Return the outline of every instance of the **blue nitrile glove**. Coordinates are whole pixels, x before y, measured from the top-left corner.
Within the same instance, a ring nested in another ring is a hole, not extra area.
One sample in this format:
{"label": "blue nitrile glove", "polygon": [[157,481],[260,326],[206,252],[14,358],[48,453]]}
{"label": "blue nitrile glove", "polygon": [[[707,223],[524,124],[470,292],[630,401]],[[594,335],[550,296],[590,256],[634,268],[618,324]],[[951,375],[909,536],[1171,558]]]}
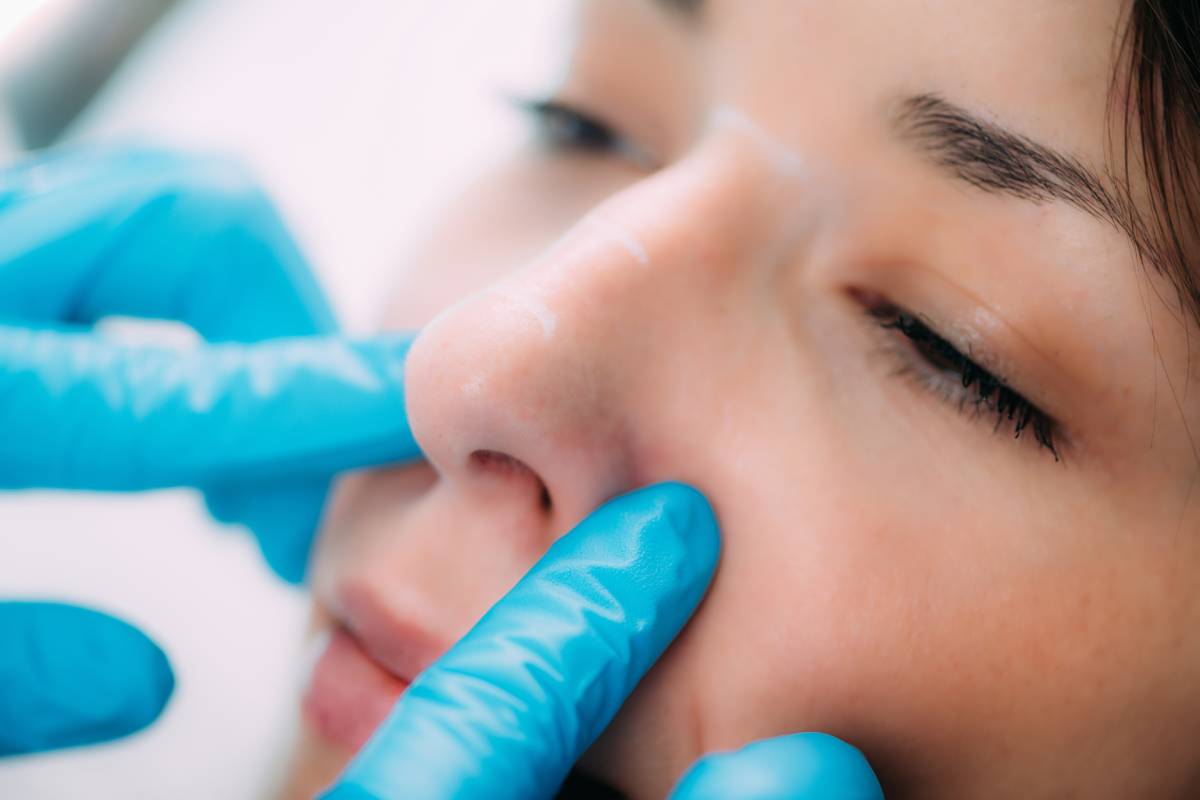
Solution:
{"label": "blue nitrile glove", "polygon": [[[304,259],[266,196],[229,160],[143,150],[88,150],[45,155],[0,172],[0,427],[0,488],[52,488],[131,490],[187,485],[205,488],[211,511],[222,520],[248,522],[272,567],[287,580],[299,583],[331,475],[340,470],[417,457],[404,410],[402,376],[408,337],[395,336],[354,343],[334,338],[283,339],[335,334],[335,319]],[[114,315],[176,320],[191,326],[207,341],[231,344],[202,347],[183,356],[173,350],[116,346],[88,333],[93,322]],[[244,343],[278,340],[251,348]]]}
{"label": "blue nitrile glove", "polygon": [[[420,456],[407,424],[402,375],[410,337],[388,336],[357,342],[336,338],[334,320],[306,264],[271,205],[237,168],[225,161],[146,151],[104,151],[50,154],[0,172],[0,490],[37,487],[125,491],[172,486],[199,486],[217,517],[249,523],[269,564],[287,580],[300,581],[329,481],[339,471]],[[0,697],[0,756],[99,740],[140,728],[166,700],[171,682],[159,649],[112,618],[62,606],[0,605]],[[90,331],[91,325],[110,314],[176,320],[193,327],[207,342],[187,351],[119,345]],[[79,679],[73,686],[62,676],[72,668]],[[84,665],[80,653],[98,654]]]}
{"label": "blue nitrile glove", "polygon": [[706,500],[697,491],[678,484],[659,484],[606,503],[555,544],[538,563],[461,641],[413,682],[385,722],[324,798],[328,800],[387,798],[482,800],[533,799],[553,796],[580,755],[606,727],[635,686],[687,621],[709,584],[718,559],[719,537],[716,520]]}
{"label": "blue nitrile glove", "polygon": [[804,733],[758,741],[731,753],[712,754],[703,758],[689,769],[670,796],[670,800],[883,800],[883,792],[878,780],[861,752],[839,739],[825,734]]}
{"label": "blue nitrile glove", "polygon": [[[573,765],[609,723],[638,682],[675,637],[700,601],[715,569],[719,548],[718,525],[706,500],[694,490],[678,484],[662,484],[621,497],[600,508],[555,545],[471,631],[411,685],[389,717],[322,800],[449,800],[534,800],[554,797]],[[875,800],[882,797],[877,780],[858,751],[832,737],[810,734],[759,743],[734,754],[709,756],[688,774],[675,793],[677,800],[796,798],[800,800]]]}
{"label": "blue nitrile glove", "polygon": [[0,602],[0,747],[0,756],[30,753],[101,742],[132,733],[156,720],[174,688],[173,674],[165,655],[142,633],[120,620],[86,609],[59,604]]}

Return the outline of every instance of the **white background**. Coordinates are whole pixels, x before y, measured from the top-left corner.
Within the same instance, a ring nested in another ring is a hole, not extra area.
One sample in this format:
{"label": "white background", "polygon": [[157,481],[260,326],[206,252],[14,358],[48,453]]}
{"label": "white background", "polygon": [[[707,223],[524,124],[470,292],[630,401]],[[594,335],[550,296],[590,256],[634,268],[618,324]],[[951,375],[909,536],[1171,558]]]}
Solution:
{"label": "white background", "polygon": [[[563,38],[556,0],[189,0],[165,19],[74,129],[71,140],[129,139],[234,153],[247,161],[278,200],[350,330],[369,330],[417,232],[477,163],[521,136],[521,122],[500,102],[498,88],[552,88]],[[166,648],[176,671],[177,691],[162,720],[146,733],[102,747],[0,763],[0,798],[250,798],[260,796],[281,731],[290,724],[299,663],[299,638],[307,603],[302,592],[285,588],[267,574],[248,535],[209,521],[196,495],[180,491],[127,497],[35,493],[0,495],[0,595],[64,599],[98,607],[132,620]]]}

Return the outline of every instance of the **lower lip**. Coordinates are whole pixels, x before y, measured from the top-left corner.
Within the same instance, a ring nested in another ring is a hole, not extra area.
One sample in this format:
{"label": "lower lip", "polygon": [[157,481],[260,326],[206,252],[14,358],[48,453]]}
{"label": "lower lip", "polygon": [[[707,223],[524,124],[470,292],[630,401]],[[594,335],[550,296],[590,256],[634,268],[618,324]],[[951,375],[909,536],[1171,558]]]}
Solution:
{"label": "lower lip", "polygon": [[389,714],[409,684],[386,671],[364,651],[358,641],[339,627],[331,635],[328,643],[317,659],[302,700],[302,712],[307,721],[322,738],[356,751],[360,749]]}

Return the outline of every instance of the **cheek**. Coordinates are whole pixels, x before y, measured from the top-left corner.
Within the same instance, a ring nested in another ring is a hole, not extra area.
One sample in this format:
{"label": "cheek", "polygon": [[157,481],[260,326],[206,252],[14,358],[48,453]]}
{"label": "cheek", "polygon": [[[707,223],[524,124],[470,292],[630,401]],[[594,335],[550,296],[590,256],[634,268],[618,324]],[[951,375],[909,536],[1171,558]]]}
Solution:
{"label": "cheek", "polygon": [[[911,454],[911,446],[854,448],[848,435],[809,421],[776,425],[779,441],[805,442],[791,454],[742,455],[736,473],[716,459],[703,464],[707,490],[718,502],[726,542],[718,578],[697,617],[628,704],[600,752],[608,763],[633,763],[638,751],[656,747],[672,765],[671,779],[703,752],[738,747],[760,738],[814,729],[838,735],[861,747],[895,786],[911,785],[930,775],[964,780],[1002,763],[1060,773],[1067,753],[1087,770],[1102,762],[1150,756],[1137,748],[1161,739],[1169,708],[1195,709],[1194,680],[1182,680],[1178,640],[1194,613],[1166,591],[1172,558],[1147,546],[1143,533],[1084,493],[1077,497],[1026,489],[999,470],[940,470],[934,463],[892,459],[887,452]],[[715,452],[731,452],[719,437],[705,442]]]}

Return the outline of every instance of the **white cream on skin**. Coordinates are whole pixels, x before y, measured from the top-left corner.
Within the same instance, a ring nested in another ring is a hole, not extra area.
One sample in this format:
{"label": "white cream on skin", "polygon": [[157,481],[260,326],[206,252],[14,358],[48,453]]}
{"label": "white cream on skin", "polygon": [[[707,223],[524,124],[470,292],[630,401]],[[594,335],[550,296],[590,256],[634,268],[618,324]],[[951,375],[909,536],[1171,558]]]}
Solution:
{"label": "white cream on skin", "polygon": [[[533,266],[550,264],[548,272],[540,277],[541,287],[527,285],[520,289],[503,286],[494,287],[488,293],[502,300],[517,313],[530,317],[539,325],[546,340],[554,340],[558,326],[558,315],[542,298],[553,291],[560,281],[567,280],[572,266],[581,263],[595,264],[593,259],[602,258],[611,266],[627,263],[625,258],[618,260],[602,252],[615,245],[639,267],[650,267],[651,261],[648,249],[628,227],[600,211],[588,214],[575,228],[549,247]],[[714,109],[709,121],[710,127],[732,129],[756,144],[763,154],[766,161],[781,178],[791,181],[808,178],[810,172],[804,158],[781,142],[737,108],[725,104]],[[477,391],[479,386],[463,386],[463,392]]]}
{"label": "white cream on skin", "polygon": [[628,229],[609,218],[598,213],[593,213],[587,217],[586,221],[604,233],[623,248],[640,266],[650,266],[650,259],[647,249]]}
{"label": "white cream on skin", "polygon": [[481,374],[473,377],[462,385],[461,390],[464,397],[473,398],[481,396],[483,393],[487,383],[485,376]]}
{"label": "white cream on skin", "polygon": [[758,144],[771,165],[782,178],[791,179],[807,177],[808,171],[806,160],[793,150],[779,140],[739,109],[730,105],[720,105],[713,110],[709,119],[709,128],[729,128],[739,131]]}
{"label": "white cream on skin", "polygon": [[489,290],[489,294],[504,301],[511,308],[517,312],[533,318],[541,327],[544,337],[548,340],[552,340],[557,330],[558,321],[557,316],[547,305],[528,291],[513,291],[503,285]]}

